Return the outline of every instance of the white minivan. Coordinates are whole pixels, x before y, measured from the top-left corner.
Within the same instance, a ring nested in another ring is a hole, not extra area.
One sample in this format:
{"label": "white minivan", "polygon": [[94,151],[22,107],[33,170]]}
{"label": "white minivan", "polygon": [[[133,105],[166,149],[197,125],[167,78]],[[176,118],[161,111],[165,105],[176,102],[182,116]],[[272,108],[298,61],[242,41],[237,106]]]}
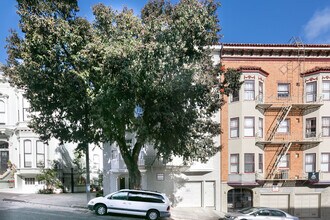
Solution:
{"label": "white minivan", "polygon": [[125,189],[110,194],[103,197],[98,197],[93,199],[88,202],[88,208],[94,212],[99,215],[104,215],[107,213],[112,213],[127,214],[141,216],[146,216],[146,218],[150,220],[154,220],[165,217],[170,217],[170,202],[165,194],[151,191],[139,190],[135,190]]}

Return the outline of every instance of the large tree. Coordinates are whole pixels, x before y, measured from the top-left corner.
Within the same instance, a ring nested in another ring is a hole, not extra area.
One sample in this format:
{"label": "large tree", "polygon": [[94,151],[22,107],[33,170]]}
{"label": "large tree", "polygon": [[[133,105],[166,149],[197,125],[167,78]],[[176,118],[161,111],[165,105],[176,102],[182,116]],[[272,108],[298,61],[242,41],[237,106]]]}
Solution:
{"label": "large tree", "polygon": [[[4,72],[12,79],[14,84],[24,89],[31,104],[31,110],[38,113],[32,118],[31,126],[46,140],[52,137],[65,141],[77,141],[84,146],[88,143],[103,141],[117,144],[129,172],[130,188],[140,188],[141,176],[138,166],[138,157],[143,145],[147,143],[153,145],[159,156],[167,159],[173,156],[181,156],[185,161],[192,160],[205,161],[216,153],[220,148],[214,144],[214,137],[220,133],[220,124],[211,118],[221,107],[223,103],[219,92],[227,94],[240,87],[239,73],[230,69],[227,74],[218,66],[213,65],[210,46],[218,43],[220,30],[217,15],[218,3],[212,0],[182,0],[175,5],[161,0],[153,0],[148,2],[143,9],[140,16],[135,15],[132,10],[125,8],[119,12],[100,3],[92,8],[96,19],[92,23],[75,15],[78,9],[76,0],[42,0],[18,0],[18,12],[21,17],[20,26],[24,34],[21,38],[14,31],[9,39],[8,48],[9,58]],[[125,139],[127,132],[134,134],[136,141],[134,146],[127,145]],[[139,106],[144,114],[134,115],[134,111]]]}

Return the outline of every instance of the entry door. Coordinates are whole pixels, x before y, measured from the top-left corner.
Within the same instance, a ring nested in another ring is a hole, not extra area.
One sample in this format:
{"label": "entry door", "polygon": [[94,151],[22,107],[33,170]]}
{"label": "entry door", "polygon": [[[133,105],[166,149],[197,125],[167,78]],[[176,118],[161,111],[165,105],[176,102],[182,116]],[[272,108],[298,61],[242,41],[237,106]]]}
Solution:
{"label": "entry door", "polygon": [[212,182],[205,182],[204,189],[204,206],[207,207],[215,207],[215,182],[211,181]]}
{"label": "entry door", "polygon": [[8,163],[7,165],[9,158],[9,152],[7,151],[0,151],[0,174],[4,174],[2,173],[6,172],[7,168],[8,168]]}

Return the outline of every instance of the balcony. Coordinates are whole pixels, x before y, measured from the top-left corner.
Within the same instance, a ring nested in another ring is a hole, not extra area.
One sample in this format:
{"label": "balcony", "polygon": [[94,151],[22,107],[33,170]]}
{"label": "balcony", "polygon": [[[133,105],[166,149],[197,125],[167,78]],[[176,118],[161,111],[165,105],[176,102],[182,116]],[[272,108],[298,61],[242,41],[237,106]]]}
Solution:
{"label": "balcony", "polygon": [[[120,155],[119,154],[118,158],[114,159],[113,158],[110,162],[110,169],[114,172],[125,172],[127,169],[127,167],[124,161]],[[145,164],[145,160],[141,158],[138,161],[138,165],[140,168],[144,168]]]}
{"label": "balcony", "polygon": [[307,96],[284,96],[286,97],[275,95],[271,95],[273,96],[265,97],[256,97],[256,103],[255,105],[258,110],[263,113],[269,109],[280,109],[285,105],[292,105],[292,110],[298,110],[302,111],[302,114],[315,111],[323,105],[323,101],[322,96],[316,96],[311,99],[309,95]]}
{"label": "balcony", "polygon": [[254,173],[241,173],[233,174],[233,173],[228,175],[228,185],[235,186],[257,186],[258,184],[256,181],[256,174]]}
{"label": "balcony", "polygon": [[292,132],[290,133],[276,133],[273,139],[271,140],[267,140],[267,137],[260,137],[260,135],[256,134],[256,138],[255,141],[256,145],[263,149],[268,145],[282,145],[288,143],[292,143],[292,147],[290,148],[297,147],[301,150],[304,150],[309,149],[315,147],[321,143],[323,139],[321,133],[317,134],[315,132],[312,134],[306,133],[303,137],[303,134],[301,134]]}

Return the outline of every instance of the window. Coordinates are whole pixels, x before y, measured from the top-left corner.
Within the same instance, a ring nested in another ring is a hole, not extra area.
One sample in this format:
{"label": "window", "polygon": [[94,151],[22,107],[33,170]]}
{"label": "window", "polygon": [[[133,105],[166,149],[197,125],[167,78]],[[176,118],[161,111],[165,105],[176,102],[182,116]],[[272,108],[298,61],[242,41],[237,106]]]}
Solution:
{"label": "window", "polygon": [[44,167],[45,165],[45,147],[43,142],[39,141],[37,141],[36,144],[36,157],[37,167]]}
{"label": "window", "polygon": [[29,101],[28,103],[27,99],[24,98],[23,101],[23,121],[25,121],[29,120],[30,116],[30,111],[29,113],[30,108]]}
{"label": "window", "polygon": [[306,84],[306,102],[315,102],[317,97],[317,86],[316,82],[311,82]]}
{"label": "window", "polygon": [[259,161],[258,162],[258,171],[259,173],[263,173],[263,154],[259,154],[258,157]]}
{"label": "window", "polygon": [[330,153],[322,153],[321,156],[321,171],[324,172],[330,172]]}
{"label": "window", "polygon": [[35,178],[25,178],[25,185],[35,185]]}
{"label": "window", "polygon": [[283,155],[280,159],[278,166],[280,168],[289,168],[289,154],[285,154],[287,155]]}
{"label": "window", "polygon": [[288,83],[279,83],[278,86],[278,98],[286,98],[290,96],[290,84]]}
{"label": "window", "polygon": [[165,180],[165,176],[164,173],[157,173],[156,176],[156,180],[159,181],[164,181]]}
{"label": "window", "polygon": [[5,109],[5,102],[1,100],[0,101],[0,124],[6,124],[6,117],[5,112],[6,114]]}
{"label": "window", "polygon": [[316,163],[315,165],[316,161],[315,162],[316,158],[316,154],[314,153],[308,153],[310,154],[306,154],[305,157],[305,172],[315,172],[316,168]]}
{"label": "window", "polygon": [[111,159],[114,159],[112,160],[117,159],[118,159],[118,152],[115,148],[115,150],[111,150]]}
{"label": "window", "polygon": [[230,137],[233,138],[239,137],[239,118],[231,118],[230,121]]}
{"label": "window", "polygon": [[245,117],[244,120],[244,136],[247,137],[254,137],[255,130],[254,117]]}
{"label": "window", "polygon": [[254,100],[255,96],[255,89],[254,80],[245,80],[244,83],[244,100]]}
{"label": "window", "polygon": [[245,153],[244,156],[244,172],[247,173],[253,173],[255,171],[254,166],[254,154],[250,153]]}
{"label": "window", "polygon": [[24,167],[32,167],[32,145],[30,140],[25,140],[24,143]]}
{"label": "window", "polygon": [[261,210],[257,212],[256,215],[259,216],[270,216],[270,214],[268,210]]}
{"label": "window", "polygon": [[112,200],[127,200],[128,197],[128,193],[126,192],[120,192],[113,194],[111,197]]}
{"label": "window", "polygon": [[330,117],[322,117],[322,136],[327,137],[329,137],[330,135]]}
{"label": "window", "polygon": [[263,137],[263,118],[259,118],[258,127],[258,137],[261,138]]}
{"label": "window", "polygon": [[286,119],[282,121],[279,126],[277,130],[278,133],[289,133],[290,131],[290,126],[289,119]]}
{"label": "window", "polygon": [[322,92],[323,100],[330,100],[330,80],[324,80],[322,83]]}
{"label": "window", "polygon": [[271,217],[272,216],[282,217],[284,218],[287,217],[285,216],[287,215],[282,212],[278,210],[270,210]]}
{"label": "window", "polygon": [[316,137],[316,118],[310,118],[306,119],[306,132],[305,137],[308,138],[312,137]]}
{"label": "window", "polygon": [[231,95],[230,98],[231,98],[230,101],[233,102],[239,101],[239,90],[234,90]]}
{"label": "window", "polygon": [[263,82],[259,81],[259,88],[258,101],[263,102]]}
{"label": "window", "polygon": [[158,203],[163,203],[165,202],[164,198],[160,195],[153,194],[149,193],[135,192],[129,192],[128,196],[128,200],[131,201],[143,202]]}
{"label": "window", "polygon": [[230,173],[239,173],[239,154],[231,154],[230,157]]}

